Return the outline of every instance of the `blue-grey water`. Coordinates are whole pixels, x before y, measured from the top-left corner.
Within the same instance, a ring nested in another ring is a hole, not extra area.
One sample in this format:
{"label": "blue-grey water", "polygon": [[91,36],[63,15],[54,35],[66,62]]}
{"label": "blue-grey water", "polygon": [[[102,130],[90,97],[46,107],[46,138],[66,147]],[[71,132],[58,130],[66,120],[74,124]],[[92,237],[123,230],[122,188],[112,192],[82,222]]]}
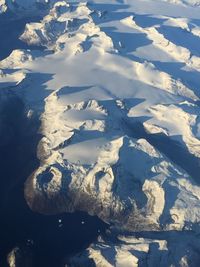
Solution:
{"label": "blue-grey water", "polygon": [[76,212],[72,214],[67,213],[63,214],[48,216],[42,215],[31,211],[27,205],[24,196],[24,183],[29,175],[38,167],[39,163],[36,156],[36,150],[38,142],[41,137],[37,134],[39,125],[39,121],[36,117],[29,121],[25,115],[24,106],[21,100],[10,93],[5,94],[8,96],[6,100],[0,97],[0,159],[0,215],[0,267],[7,267],[6,258],[8,253],[15,247],[19,247],[21,250],[18,257],[17,267],[27,267],[31,266],[36,267],[57,267],[62,266],[62,262],[65,257],[77,252],[86,247],[97,238],[100,232],[104,232],[107,226],[100,220],[96,217],[90,216],[82,212]]}
{"label": "blue-grey water", "polygon": [[[37,144],[41,137],[38,135],[39,121],[37,117],[28,120],[25,115],[23,102],[10,91],[7,90],[7,99],[3,101],[0,93],[0,267],[7,267],[8,265],[6,258],[9,252],[15,247],[19,248],[17,263],[17,267],[62,267],[64,258],[83,249],[96,239],[100,232],[103,233],[108,226],[96,217],[92,217],[82,212],[69,213],[49,216],[42,215],[31,211],[27,205],[24,196],[24,184],[27,178],[38,166],[39,162],[36,156]],[[186,148],[162,134],[148,134],[141,123],[133,122],[129,121],[122,122],[125,131],[130,137],[137,138],[144,138],[161,152],[175,163],[186,171],[199,183],[200,164],[199,160],[194,157]],[[21,18],[16,19],[12,14],[7,13],[0,16],[0,60],[4,59],[15,49],[34,49],[37,47],[31,47],[19,40],[19,37],[23,31],[26,23],[32,21],[37,21],[40,17],[30,18]]]}
{"label": "blue-grey water", "polygon": [[[36,156],[37,145],[41,137],[38,133],[40,123],[37,117],[31,119],[27,119],[24,109],[24,105],[21,99],[14,95],[14,91],[10,91],[4,87],[0,95],[0,267],[8,267],[7,257],[8,253],[14,248],[18,248],[16,267],[57,267],[62,266],[64,258],[85,248],[96,239],[100,232],[104,232],[107,227],[107,225],[97,218],[82,212],[69,213],[47,216],[31,211],[26,202],[24,196],[24,183],[31,173],[39,166],[39,162]],[[43,49],[40,47],[29,46],[19,40],[19,36],[23,33],[26,23],[40,20],[40,17],[22,18],[18,18],[13,14],[8,12],[0,16],[0,60],[6,58],[15,49]],[[6,95],[3,99],[3,94]]]}

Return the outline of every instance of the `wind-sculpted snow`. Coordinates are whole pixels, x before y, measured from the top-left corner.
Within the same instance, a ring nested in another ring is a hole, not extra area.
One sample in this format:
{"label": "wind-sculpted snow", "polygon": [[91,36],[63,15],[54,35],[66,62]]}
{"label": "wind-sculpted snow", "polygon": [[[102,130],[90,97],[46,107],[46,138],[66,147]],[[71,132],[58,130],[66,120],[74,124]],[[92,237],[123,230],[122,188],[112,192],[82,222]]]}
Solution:
{"label": "wind-sculpted snow", "polygon": [[151,232],[143,232],[138,236],[130,236],[129,234],[117,235],[114,240],[110,240],[99,238],[97,243],[90,246],[86,251],[79,254],[78,257],[72,257],[67,266],[73,267],[76,266],[86,266],[91,267],[95,266],[100,267],[109,267],[116,266],[131,267],[140,266],[144,267],[149,266],[190,266],[198,266],[199,262],[199,257],[198,252],[200,244],[198,238],[194,237],[193,233],[183,231],[182,233],[174,231],[162,233],[149,231]]}
{"label": "wind-sculpted snow", "polygon": [[[120,231],[122,237],[111,240],[112,235],[94,244],[78,258],[74,257],[70,262],[69,266],[98,266],[197,266],[200,259],[197,238],[199,232],[200,210],[200,122],[199,118],[200,76],[200,10],[198,1],[93,1],[89,2],[41,1],[44,9],[43,17],[39,22],[27,23],[19,39],[30,45],[45,46],[47,50],[14,50],[8,57],[1,61],[1,91],[7,86],[13,87],[25,102],[30,116],[35,113],[40,114],[42,138],[38,147],[38,156],[41,165],[27,180],[25,187],[25,196],[28,204],[33,210],[48,214],[81,210],[98,216],[106,222],[112,224],[112,231]],[[28,1],[16,1],[14,10],[20,14],[23,6],[25,11],[29,10]],[[6,13],[6,7],[13,9],[13,4],[6,0],[7,6],[1,1],[1,11]],[[192,242],[197,243],[190,247]]]}

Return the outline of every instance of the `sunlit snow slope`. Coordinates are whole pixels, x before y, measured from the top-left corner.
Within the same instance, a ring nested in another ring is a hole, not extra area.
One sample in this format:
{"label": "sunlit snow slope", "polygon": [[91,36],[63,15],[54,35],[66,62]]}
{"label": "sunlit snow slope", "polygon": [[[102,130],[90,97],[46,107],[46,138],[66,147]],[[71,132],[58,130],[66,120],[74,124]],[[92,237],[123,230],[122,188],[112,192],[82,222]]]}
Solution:
{"label": "sunlit snow slope", "polygon": [[[40,1],[39,5],[33,1],[0,1],[2,14],[8,9],[21,16],[32,8],[41,13],[41,6],[44,10],[43,17],[40,22],[27,24],[20,38],[24,43],[46,47],[46,51],[26,50],[15,50],[5,59],[1,61],[1,92],[10,85],[24,100],[27,107],[27,116],[39,115],[41,119],[41,132],[43,136],[38,147],[38,156],[42,165],[26,180],[25,193],[27,202],[32,209],[46,214],[66,211],[83,210],[93,215],[97,215],[106,222],[113,224],[113,228],[122,234],[113,240],[100,240],[79,257],[72,259],[69,266],[83,266],[79,261],[88,262],[88,255],[97,267],[110,266],[124,267],[135,266],[197,266],[200,261],[200,244],[198,240],[200,213],[200,112],[199,102],[200,92],[200,12],[199,1],[123,0],[110,0],[85,2],[81,1]],[[137,232],[137,238],[132,234]]]}

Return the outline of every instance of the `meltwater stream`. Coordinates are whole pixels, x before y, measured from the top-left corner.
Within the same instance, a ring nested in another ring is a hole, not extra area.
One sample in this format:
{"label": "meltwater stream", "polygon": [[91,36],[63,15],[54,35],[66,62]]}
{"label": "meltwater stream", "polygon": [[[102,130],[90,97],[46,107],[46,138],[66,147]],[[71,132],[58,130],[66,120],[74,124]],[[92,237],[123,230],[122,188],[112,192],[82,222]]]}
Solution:
{"label": "meltwater stream", "polygon": [[64,266],[62,263],[65,257],[77,252],[86,247],[97,238],[100,232],[104,232],[106,225],[96,217],[92,217],[82,212],[78,212],[71,214],[65,214],[49,216],[41,215],[31,211],[27,205],[24,196],[24,183],[26,179],[38,166],[39,163],[36,157],[36,150],[38,142],[41,137],[37,133],[39,125],[37,118],[27,119],[22,101],[11,93],[7,92],[4,98],[0,97],[0,199],[0,267],[8,267],[7,256],[12,249],[16,248],[17,263],[16,267],[55,267]]}

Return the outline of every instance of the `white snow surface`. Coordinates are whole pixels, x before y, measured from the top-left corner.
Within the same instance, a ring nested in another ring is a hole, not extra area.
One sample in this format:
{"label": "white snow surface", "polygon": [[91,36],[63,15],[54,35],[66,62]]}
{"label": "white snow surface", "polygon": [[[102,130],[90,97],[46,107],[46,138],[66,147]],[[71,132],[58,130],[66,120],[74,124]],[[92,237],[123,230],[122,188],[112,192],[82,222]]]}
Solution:
{"label": "white snow surface", "polygon": [[[124,0],[85,1],[39,1],[46,5],[44,17],[38,22],[28,23],[19,39],[31,45],[42,45],[46,47],[45,51],[27,50],[13,50],[10,56],[0,61],[0,91],[10,85],[24,100],[27,107],[27,115],[40,114],[42,138],[38,146],[38,155],[41,165],[26,182],[25,191],[26,200],[32,209],[48,214],[66,211],[82,210],[99,217],[121,232],[121,236],[116,238],[116,242],[103,239],[94,244],[78,258],[73,258],[69,266],[81,266],[79,260],[87,262],[87,254],[98,267],[109,266],[123,267],[136,266],[195,266],[200,261],[198,241],[200,214],[200,111],[199,107],[200,87],[200,1]],[[4,1],[0,0],[0,12],[6,12],[7,7],[18,12],[30,10],[37,1]],[[134,237],[135,231],[139,237]],[[146,233],[147,237],[141,234]]]}

